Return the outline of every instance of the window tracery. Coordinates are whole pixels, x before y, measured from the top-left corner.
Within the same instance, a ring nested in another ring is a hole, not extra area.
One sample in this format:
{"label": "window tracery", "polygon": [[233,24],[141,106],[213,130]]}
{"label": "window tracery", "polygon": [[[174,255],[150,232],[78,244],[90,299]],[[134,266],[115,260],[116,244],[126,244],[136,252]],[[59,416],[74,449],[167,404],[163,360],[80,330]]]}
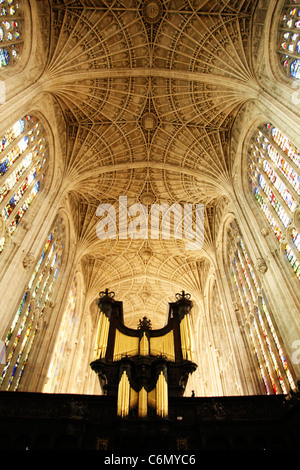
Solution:
{"label": "window tracery", "polygon": [[33,345],[35,341],[38,330],[41,326],[46,310],[51,304],[51,297],[60,272],[64,245],[65,231],[63,220],[60,217],[57,221],[46,242],[40,257],[36,264],[28,284],[26,286],[22,299],[7,333],[5,341],[6,357],[6,361],[0,379],[0,390],[17,390],[21,380]]}
{"label": "window tracery", "polygon": [[13,235],[26,212],[41,189],[46,170],[48,147],[43,127],[35,117],[28,115],[14,123],[5,133],[0,140],[0,217],[2,220],[2,232],[0,235],[0,254],[5,246],[6,238]]}
{"label": "window tracery", "polygon": [[288,76],[296,79],[300,79],[300,6],[298,0],[288,0],[282,14],[281,23],[279,27],[279,47],[278,52],[280,53],[282,65]]}
{"label": "window tracery", "polygon": [[271,123],[267,123],[256,130],[253,135],[248,153],[248,176],[252,193],[259,207],[287,258],[298,280],[300,280],[300,235],[295,220],[299,205],[300,185],[300,152],[287,136]]}
{"label": "window tracery", "polygon": [[267,394],[275,394],[288,393],[290,389],[295,389],[295,384],[288,363],[278,337],[266,299],[263,293],[258,274],[257,274],[243,241],[241,234],[236,222],[232,222],[227,233],[228,237],[227,247],[228,265],[231,271],[231,280],[234,287],[234,302],[238,305],[243,324],[247,325],[251,345],[256,357],[263,381],[265,390]]}
{"label": "window tracery", "polygon": [[21,52],[23,41],[22,37],[23,19],[22,8],[18,0],[0,0],[0,68],[6,67],[14,64]]}

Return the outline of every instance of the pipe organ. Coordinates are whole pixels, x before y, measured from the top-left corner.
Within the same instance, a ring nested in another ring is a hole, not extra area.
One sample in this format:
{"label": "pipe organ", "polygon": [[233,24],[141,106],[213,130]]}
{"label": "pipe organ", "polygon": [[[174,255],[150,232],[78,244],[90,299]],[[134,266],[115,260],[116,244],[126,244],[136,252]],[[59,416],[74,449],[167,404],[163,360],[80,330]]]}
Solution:
{"label": "pipe organ", "polygon": [[168,321],[165,327],[158,329],[152,329],[150,320],[145,317],[140,320],[136,330],[126,327],[123,320],[123,309],[122,302],[114,300],[114,293],[107,290],[100,293],[98,304],[100,311],[95,346],[95,357],[90,367],[97,373],[103,392],[116,397],[117,405],[117,416],[124,417],[131,415],[143,418],[154,415],[164,418],[168,417],[168,396],[183,396],[189,374],[196,370],[197,366],[193,361],[193,344],[190,325],[190,312],[192,308],[192,302],[189,295],[184,292],[176,295],[176,302],[169,303]]}

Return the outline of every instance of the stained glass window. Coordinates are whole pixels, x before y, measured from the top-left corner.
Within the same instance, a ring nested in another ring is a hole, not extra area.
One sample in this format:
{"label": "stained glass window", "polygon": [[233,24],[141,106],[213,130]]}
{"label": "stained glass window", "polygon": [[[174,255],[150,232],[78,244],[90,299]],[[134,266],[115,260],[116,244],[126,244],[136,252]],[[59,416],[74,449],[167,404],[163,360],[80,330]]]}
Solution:
{"label": "stained glass window", "polygon": [[[251,189],[261,211],[264,217],[278,241],[282,243],[282,248],[297,278],[300,279],[300,247],[299,240],[300,236],[297,228],[293,224],[295,212],[300,193],[300,152],[287,136],[282,133],[278,128],[269,123],[257,129],[253,136],[248,153],[248,175]],[[287,235],[290,231],[291,235]]]}
{"label": "stained glass window", "polygon": [[61,391],[60,387],[65,375],[68,364],[66,363],[68,356],[66,352],[68,348],[72,348],[76,337],[79,318],[76,311],[77,293],[78,287],[76,277],[72,283],[67,302],[60,327],[52,357],[47,376],[47,382],[44,388],[43,392],[50,393],[55,393]]}
{"label": "stained glass window", "polygon": [[21,220],[29,208],[31,204],[40,190],[45,175],[48,151],[47,144],[43,127],[35,117],[28,115],[13,124],[0,139],[0,216],[6,227],[6,234],[2,233],[0,241],[0,254],[5,246],[5,240],[7,236],[12,236]]}
{"label": "stained glass window", "polygon": [[281,22],[279,28],[279,48],[278,50],[283,68],[289,76],[296,79],[300,79],[300,6],[298,0],[288,0],[282,14]]}
{"label": "stained glass window", "polygon": [[291,388],[295,390],[295,384],[280,342],[265,298],[262,292],[259,278],[254,268],[243,241],[238,227],[236,223],[231,223],[228,233],[228,264],[231,270],[231,278],[234,289],[233,293],[235,302],[240,306],[241,313],[244,323],[248,325],[251,348],[254,352],[261,375],[265,390],[267,394],[275,394],[288,393]]}
{"label": "stained glass window", "polygon": [[6,336],[5,342],[6,352],[6,362],[0,378],[0,389],[5,390],[17,390],[21,380],[39,328],[41,324],[47,306],[50,300],[61,269],[61,259],[63,251],[65,234],[63,220],[59,218],[49,236],[44,246],[43,250],[39,259],[35,266],[28,284],[25,288],[23,296]]}
{"label": "stained glass window", "polygon": [[0,69],[14,63],[20,54],[23,42],[22,38],[23,22],[23,18],[22,9],[19,0],[0,0]]}

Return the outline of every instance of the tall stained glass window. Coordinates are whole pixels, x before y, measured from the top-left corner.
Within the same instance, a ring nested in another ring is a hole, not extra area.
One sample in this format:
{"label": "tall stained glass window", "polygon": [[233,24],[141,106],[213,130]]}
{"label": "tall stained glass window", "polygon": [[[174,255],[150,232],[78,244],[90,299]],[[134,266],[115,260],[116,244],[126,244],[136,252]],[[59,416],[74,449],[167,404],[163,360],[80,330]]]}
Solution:
{"label": "tall stained glass window", "polygon": [[23,42],[22,38],[23,22],[23,16],[21,2],[17,0],[0,0],[0,68],[6,67],[14,64],[20,54]]}
{"label": "tall stained glass window", "polygon": [[276,238],[289,262],[298,280],[300,280],[300,234],[295,224],[295,215],[300,193],[300,152],[292,142],[276,127],[268,123],[256,130],[253,136],[248,153],[248,176],[252,192],[264,219]]}
{"label": "tall stained glass window", "polygon": [[288,0],[282,14],[281,22],[279,26],[279,47],[278,51],[280,55],[282,65],[288,76],[296,79],[300,79],[300,7],[299,0]]}
{"label": "tall stained glass window", "polygon": [[274,323],[261,287],[259,278],[246,249],[239,230],[236,223],[231,223],[228,232],[228,244],[227,248],[228,262],[231,272],[231,279],[234,290],[234,299],[239,307],[243,323],[248,325],[248,337],[251,348],[254,352],[265,390],[266,394],[287,394],[291,389],[295,389],[295,384],[291,373],[281,344],[275,329]]}
{"label": "tall stained glass window", "polygon": [[[62,383],[66,375],[66,371],[68,367],[68,360],[70,360],[67,350],[73,346],[76,338],[78,322],[79,318],[76,311],[76,306],[78,289],[76,277],[72,283],[67,302],[60,327],[48,372],[47,375],[47,382],[42,392],[51,393],[56,393],[61,392]],[[70,363],[69,366],[71,368]]]}
{"label": "tall stained glass window", "polygon": [[0,238],[0,253],[2,252],[8,237],[12,236],[16,230],[20,222],[39,192],[45,175],[47,162],[48,150],[47,143],[44,130],[40,123],[35,117],[28,115],[13,124],[0,139],[0,217],[2,220]]}
{"label": "tall stained glass window", "polygon": [[61,261],[64,245],[64,225],[61,217],[56,223],[45,244],[43,250],[39,259],[35,266],[28,284],[25,288],[23,297],[16,311],[12,322],[7,333],[5,341],[6,355],[6,362],[3,368],[0,380],[0,390],[17,390],[21,380],[33,345],[35,341],[38,329],[42,321],[45,310],[50,300],[61,269]]}

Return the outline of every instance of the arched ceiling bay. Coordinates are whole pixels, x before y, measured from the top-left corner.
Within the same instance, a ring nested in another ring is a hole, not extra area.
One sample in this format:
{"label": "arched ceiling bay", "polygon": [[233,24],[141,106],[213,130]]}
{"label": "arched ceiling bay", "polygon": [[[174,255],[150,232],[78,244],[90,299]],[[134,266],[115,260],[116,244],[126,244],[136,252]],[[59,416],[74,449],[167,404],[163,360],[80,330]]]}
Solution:
{"label": "arched ceiling bay", "polygon": [[[125,320],[134,326],[142,312],[151,318],[154,325],[164,323],[168,304],[178,290],[186,289],[201,297],[209,266],[214,234],[213,227],[216,208],[230,192],[231,184],[230,138],[232,125],[242,105],[257,96],[257,87],[251,64],[251,16],[255,2],[247,0],[66,0],[52,0],[52,35],[48,65],[44,74],[45,90],[53,95],[63,110],[68,128],[64,188],[69,197],[81,259],[88,287],[93,297],[107,287],[116,291],[116,297],[124,302]],[[205,204],[205,240],[201,251],[185,250],[184,240],[98,240],[96,234],[98,204],[109,203],[117,208],[119,196],[127,196],[129,205],[138,202],[145,204]]]}

